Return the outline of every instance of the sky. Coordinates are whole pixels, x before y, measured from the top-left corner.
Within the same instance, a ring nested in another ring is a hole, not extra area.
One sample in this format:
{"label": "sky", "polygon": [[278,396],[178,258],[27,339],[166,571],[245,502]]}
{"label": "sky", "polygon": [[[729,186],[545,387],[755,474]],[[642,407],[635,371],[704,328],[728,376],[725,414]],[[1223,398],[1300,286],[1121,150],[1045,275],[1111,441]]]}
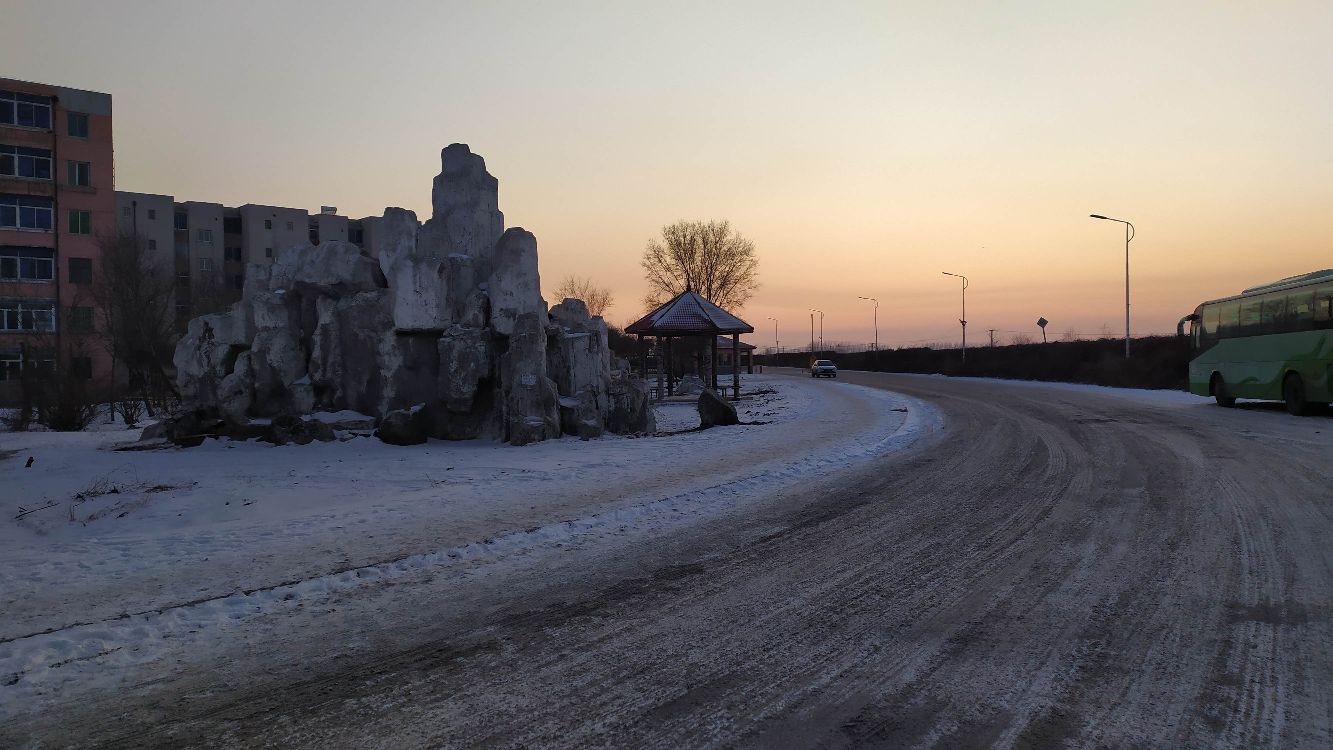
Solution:
{"label": "sky", "polygon": [[966,274],[969,343],[1035,335],[1044,316],[1052,339],[1072,333],[1124,335],[1124,226],[1087,217],[1096,212],[1135,223],[1129,263],[1134,333],[1167,333],[1200,302],[1278,278],[1333,266],[1333,58],[1327,48],[1333,2],[696,3],[182,2],[6,0],[0,32],[0,76],[108,92],[114,99],[117,188],[227,204],[334,205],[351,217],[378,215],[390,204],[429,214],[431,180],[443,145],[467,142],[499,180],[505,221],[537,235],[544,289],[571,273],[591,278],[616,295],[607,320],[621,326],[643,314],[642,248],[665,225],[683,219],[725,219],[757,245],[761,288],[739,314],[757,328],[750,341],[782,348],[809,346],[811,309],[823,310],[824,341],[867,343],[874,337],[871,297],[877,298],[880,347],[958,343],[961,282],[940,272]]}

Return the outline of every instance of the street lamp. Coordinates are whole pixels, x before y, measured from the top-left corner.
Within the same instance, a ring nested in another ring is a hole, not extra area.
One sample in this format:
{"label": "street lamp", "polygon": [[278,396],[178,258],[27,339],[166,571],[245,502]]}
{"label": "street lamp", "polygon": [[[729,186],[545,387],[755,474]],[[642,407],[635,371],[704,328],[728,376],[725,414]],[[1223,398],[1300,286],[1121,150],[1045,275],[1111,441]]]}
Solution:
{"label": "street lamp", "polygon": [[877,315],[878,301],[874,298],[859,296],[858,298],[862,300],[872,301],[874,304],[873,318],[874,328],[874,342],[872,351],[874,352],[873,357],[874,366],[877,370],[878,335],[877,330]]}
{"label": "street lamp", "polygon": [[776,358],[780,351],[780,347],[778,337],[778,322],[776,318],[772,317],[766,318],[774,322],[774,334],[775,338],[774,355],[774,363],[776,366]]}
{"label": "street lamp", "polygon": [[[819,332],[819,348],[820,352],[824,352],[824,344],[823,327],[824,315],[823,311],[815,309],[811,309],[811,313],[817,313],[820,315]],[[813,314],[812,316],[812,339],[813,337]]]}
{"label": "street lamp", "polygon": [[1126,228],[1125,250],[1125,356],[1128,360],[1130,354],[1130,298],[1129,275],[1129,245],[1135,234],[1135,227],[1128,221],[1091,213],[1089,218],[1112,221],[1124,224]]}
{"label": "street lamp", "polygon": [[966,360],[966,327],[967,323],[966,318],[965,292],[968,285],[968,281],[966,277],[961,275],[947,272],[941,272],[945,275],[956,277],[962,279],[962,315],[960,322],[962,329],[962,360],[964,364]]}

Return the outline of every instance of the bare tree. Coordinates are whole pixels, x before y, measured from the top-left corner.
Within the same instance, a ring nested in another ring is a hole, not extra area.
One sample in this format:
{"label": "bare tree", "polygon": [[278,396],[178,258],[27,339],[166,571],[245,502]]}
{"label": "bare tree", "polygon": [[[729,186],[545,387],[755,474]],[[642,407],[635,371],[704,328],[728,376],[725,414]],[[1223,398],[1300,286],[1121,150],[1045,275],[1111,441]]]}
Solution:
{"label": "bare tree", "polygon": [[113,359],[113,371],[117,362],[124,367],[130,389],[142,399],[148,412],[152,417],[154,402],[162,407],[174,393],[174,387],[167,373],[171,365],[176,335],[174,324],[174,279],[171,270],[148,251],[146,243],[134,233],[123,232],[101,237],[101,264],[91,289],[102,321],[101,341]]}
{"label": "bare tree", "polygon": [[1034,343],[1034,338],[1030,335],[1026,333],[1014,333],[1011,337],[1010,341],[1011,345],[1028,345]]}
{"label": "bare tree", "polygon": [[589,278],[580,277],[575,275],[568,275],[561,282],[554,292],[558,299],[571,298],[582,300],[585,304],[590,314],[594,316],[604,316],[606,312],[613,302],[613,295],[610,289],[596,284]]}
{"label": "bare tree", "polygon": [[734,231],[728,221],[680,221],[662,228],[662,238],[649,240],[642,261],[650,291],[644,300],[649,309],[686,290],[694,291],[725,309],[740,309],[759,286],[757,276],[758,261],[753,242]]}

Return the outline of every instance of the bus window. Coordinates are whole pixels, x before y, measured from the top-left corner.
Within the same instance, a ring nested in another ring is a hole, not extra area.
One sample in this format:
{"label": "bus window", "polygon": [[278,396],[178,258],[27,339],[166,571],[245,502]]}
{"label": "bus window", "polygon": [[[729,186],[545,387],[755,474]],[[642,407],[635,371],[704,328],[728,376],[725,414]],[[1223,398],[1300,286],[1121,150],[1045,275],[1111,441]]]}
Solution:
{"label": "bus window", "polygon": [[1201,323],[1203,331],[1203,336],[1207,339],[1214,339],[1218,337],[1220,317],[1220,306],[1214,305],[1203,307],[1201,314]]}
{"label": "bus window", "polygon": [[1287,298],[1287,308],[1288,330],[1297,331],[1303,331],[1310,330],[1312,326],[1314,294],[1312,290],[1305,290],[1289,294]]}
{"label": "bus window", "polygon": [[1282,294],[1270,294],[1262,296],[1262,332],[1267,334],[1287,332],[1285,313],[1286,296]]}
{"label": "bus window", "polygon": [[1218,330],[1218,338],[1228,338],[1241,335],[1239,328],[1239,302],[1226,302],[1217,306],[1219,319]]}
{"label": "bus window", "polygon": [[1262,330],[1261,323],[1263,302],[1261,297],[1241,300],[1240,308],[1240,320],[1237,335],[1242,336],[1250,336],[1259,335]]}
{"label": "bus window", "polygon": [[1314,312],[1313,316],[1314,328],[1320,329],[1333,327],[1333,286],[1323,286],[1315,289],[1314,300]]}

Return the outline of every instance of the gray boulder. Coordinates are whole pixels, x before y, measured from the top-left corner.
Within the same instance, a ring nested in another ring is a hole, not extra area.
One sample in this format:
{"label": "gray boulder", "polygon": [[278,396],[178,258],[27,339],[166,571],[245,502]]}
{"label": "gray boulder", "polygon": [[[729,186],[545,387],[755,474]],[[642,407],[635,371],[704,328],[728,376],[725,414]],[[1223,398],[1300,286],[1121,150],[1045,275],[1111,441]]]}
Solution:
{"label": "gray boulder", "polygon": [[700,428],[705,429],[715,426],[725,426],[739,424],[739,417],[734,406],[711,389],[704,389],[699,397],[697,407],[700,417]]}
{"label": "gray boulder", "polygon": [[376,436],[386,443],[405,446],[426,443],[428,436],[428,427],[427,414],[423,404],[407,409],[392,410],[384,416],[376,432]]}

